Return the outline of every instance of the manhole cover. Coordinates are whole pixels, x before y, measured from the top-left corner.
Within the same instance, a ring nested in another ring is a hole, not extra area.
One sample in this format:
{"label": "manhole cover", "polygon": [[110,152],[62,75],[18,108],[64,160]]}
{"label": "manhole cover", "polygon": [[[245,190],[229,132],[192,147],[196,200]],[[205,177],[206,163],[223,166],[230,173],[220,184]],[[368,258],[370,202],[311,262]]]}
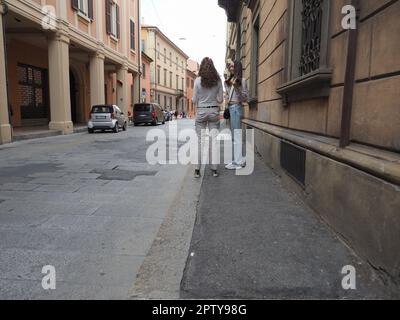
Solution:
{"label": "manhole cover", "polygon": [[106,180],[110,181],[114,180],[119,181],[131,181],[137,177],[140,176],[154,176],[159,172],[157,171],[135,171],[116,169],[111,169],[106,170],[100,169],[95,169],[91,171],[93,172],[92,173],[100,174],[100,176],[96,179],[101,180]]}

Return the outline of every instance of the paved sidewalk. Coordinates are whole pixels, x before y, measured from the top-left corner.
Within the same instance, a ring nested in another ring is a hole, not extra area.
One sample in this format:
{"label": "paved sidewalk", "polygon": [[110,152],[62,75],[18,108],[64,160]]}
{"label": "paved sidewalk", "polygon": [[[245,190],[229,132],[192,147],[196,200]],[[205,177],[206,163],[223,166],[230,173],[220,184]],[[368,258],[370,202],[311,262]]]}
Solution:
{"label": "paved sidewalk", "polygon": [[[284,188],[276,175],[257,158],[255,172],[250,176],[235,176],[234,172],[223,170],[219,179],[213,178],[208,169],[204,178],[190,252],[181,286],[181,298],[187,298],[314,299],[363,299],[387,297],[386,290],[371,268],[354,255],[317,216],[314,212],[301,202],[299,198]],[[357,291],[344,291],[341,285],[343,276],[340,271],[347,265],[353,265],[357,271]]]}

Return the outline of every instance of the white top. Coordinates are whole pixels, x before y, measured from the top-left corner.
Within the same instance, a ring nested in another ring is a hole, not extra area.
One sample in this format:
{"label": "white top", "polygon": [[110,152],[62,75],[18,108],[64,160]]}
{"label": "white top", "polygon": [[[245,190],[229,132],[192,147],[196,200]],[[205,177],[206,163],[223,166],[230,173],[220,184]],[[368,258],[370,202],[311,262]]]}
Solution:
{"label": "white top", "polygon": [[218,106],[223,103],[224,98],[223,93],[223,87],[221,79],[215,87],[209,88],[202,87],[201,82],[201,77],[197,77],[194,83],[194,89],[192,101],[199,108]]}
{"label": "white top", "polygon": [[235,89],[232,95],[231,100],[230,98],[232,85],[231,87],[225,84],[227,98],[229,103],[229,98],[231,103],[240,103],[247,102],[248,100],[249,91],[248,90],[247,81],[244,79],[242,79],[242,86],[239,90]]}

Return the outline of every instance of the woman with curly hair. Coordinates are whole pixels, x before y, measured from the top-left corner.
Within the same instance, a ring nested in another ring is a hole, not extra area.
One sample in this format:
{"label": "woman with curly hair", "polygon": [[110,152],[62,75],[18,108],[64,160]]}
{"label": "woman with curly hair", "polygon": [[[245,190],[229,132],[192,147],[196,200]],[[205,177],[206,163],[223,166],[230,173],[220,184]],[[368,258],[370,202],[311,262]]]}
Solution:
{"label": "woman with curly hair", "polygon": [[219,129],[220,121],[219,105],[223,103],[223,87],[222,82],[211,58],[206,57],[202,61],[200,67],[199,74],[194,83],[194,89],[192,101],[197,107],[196,126],[196,130],[199,142],[198,147],[198,163],[196,164],[195,175],[196,179],[200,177],[200,173],[202,154],[202,147],[204,142],[204,138],[203,136],[207,127],[208,127],[211,136],[209,156],[212,172],[214,177],[218,177],[218,165],[214,159],[217,151],[214,144],[211,141],[215,141]]}

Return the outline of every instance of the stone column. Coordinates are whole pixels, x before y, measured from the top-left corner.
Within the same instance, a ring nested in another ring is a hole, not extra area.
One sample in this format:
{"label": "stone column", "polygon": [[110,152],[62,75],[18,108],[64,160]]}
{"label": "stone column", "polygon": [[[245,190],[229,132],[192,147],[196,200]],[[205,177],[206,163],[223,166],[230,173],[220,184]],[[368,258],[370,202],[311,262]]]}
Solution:
{"label": "stone column", "polygon": [[140,74],[137,72],[133,74],[133,84],[134,88],[133,89],[133,104],[140,103],[141,101],[141,91]]}
{"label": "stone column", "polygon": [[125,115],[127,115],[128,109],[130,103],[129,98],[129,93],[130,89],[128,79],[128,67],[124,65],[120,67],[119,67],[117,71],[117,104],[119,108],[123,111]]}
{"label": "stone column", "polygon": [[105,103],[105,90],[104,67],[104,61],[105,57],[104,54],[98,52],[91,56],[90,63],[90,91],[91,105],[100,105]]}
{"label": "stone column", "polygon": [[10,143],[12,139],[11,129],[9,116],[8,101],[7,97],[6,72],[5,49],[5,39],[3,39],[3,15],[2,17],[3,10],[3,6],[0,6],[0,144]]}
{"label": "stone column", "polygon": [[49,126],[50,130],[59,130],[66,134],[73,133],[73,124],[71,120],[71,108],[70,89],[69,66],[69,39],[67,34],[63,32],[59,32],[50,37],[48,43],[49,67],[50,104],[51,116],[51,120]]}

